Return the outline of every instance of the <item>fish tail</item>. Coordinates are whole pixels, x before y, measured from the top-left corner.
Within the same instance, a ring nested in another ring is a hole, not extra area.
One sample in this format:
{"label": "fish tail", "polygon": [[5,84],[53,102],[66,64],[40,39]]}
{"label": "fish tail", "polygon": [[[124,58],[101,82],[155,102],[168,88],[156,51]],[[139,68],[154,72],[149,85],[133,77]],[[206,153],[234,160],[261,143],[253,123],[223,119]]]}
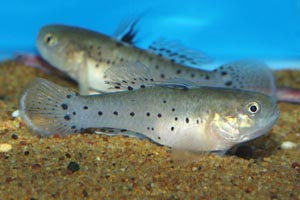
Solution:
{"label": "fish tail", "polygon": [[29,84],[22,94],[20,101],[20,114],[22,118],[25,122],[34,132],[43,136],[50,136],[56,134],[61,135],[65,135],[74,132],[78,132],[75,127],[69,112],[71,105],[70,103],[74,102],[75,98],[78,98],[76,93],[65,88],[50,82],[43,79],[37,78]]}

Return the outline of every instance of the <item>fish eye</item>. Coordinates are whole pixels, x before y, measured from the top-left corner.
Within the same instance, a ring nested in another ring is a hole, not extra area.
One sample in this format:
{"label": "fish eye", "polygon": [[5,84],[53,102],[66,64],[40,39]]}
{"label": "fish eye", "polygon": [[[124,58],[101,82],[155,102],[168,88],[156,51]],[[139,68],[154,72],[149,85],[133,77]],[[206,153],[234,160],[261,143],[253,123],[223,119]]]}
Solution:
{"label": "fish eye", "polygon": [[254,114],[258,112],[259,112],[260,108],[260,105],[256,102],[251,102],[247,104],[248,111],[252,114]]}
{"label": "fish eye", "polygon": [[52,46],[56,44],[57,43],[57,39],[56,38],[53,34],[49,33],[44,36],[44,41],[47,45]]}

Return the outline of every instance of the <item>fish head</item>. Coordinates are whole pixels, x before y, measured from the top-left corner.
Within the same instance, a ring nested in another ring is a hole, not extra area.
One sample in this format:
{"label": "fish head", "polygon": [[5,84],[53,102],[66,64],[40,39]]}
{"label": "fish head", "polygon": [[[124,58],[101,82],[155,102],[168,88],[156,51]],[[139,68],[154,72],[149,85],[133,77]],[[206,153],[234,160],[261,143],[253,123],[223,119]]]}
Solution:
{"label": "fish head", "polygon": [[57,68],[63,71],[68,73],[69,75],[72,74],[72,70],[78,70],[73,68],[79,65],[77,64],[82,61],[83,53],[78,44],[78,41],[81,41],[81,37],[76,37],[75,29],[77,28],[63,25],[47,25],[42,27],[38,34],[36,42],[39,51],[42,57],[52,65]]}
{"label": "fish head", "polygon": [[225,149],[236,144],[248,141],[256,138],[264,134],[269,131],[276,122],[279,117],[279,110],[277,106],[277,102],[275,98],[271,96],[262,93],[241,91],[236,93],[235,98],[224,99],[225,104],[223,108],[223,106],[219,106],[218,111],[212,114],[213,118],[210,124],[211,133],[218,139],[220,148],[224,145]]}

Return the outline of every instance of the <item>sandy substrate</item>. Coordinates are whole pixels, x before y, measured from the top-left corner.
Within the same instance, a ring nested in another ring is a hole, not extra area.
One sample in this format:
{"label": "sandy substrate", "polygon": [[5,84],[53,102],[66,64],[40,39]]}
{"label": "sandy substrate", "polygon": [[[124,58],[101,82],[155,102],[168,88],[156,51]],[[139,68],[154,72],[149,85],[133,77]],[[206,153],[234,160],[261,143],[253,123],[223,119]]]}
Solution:
{"label": "sandy substrate", "polygon": [[[93,134],[78,134],[62,138],[58,137],[41,138],[33,134],[19,118],[13,118],[12,114],[18,107],[18,98],[23,88],[35,77],[42,77],[68,87],[76,88],[76,84],[54,75],[47,75],[38,70],[12,62],[0,63],[0,150],[9,152],[0,152],[0,199],[122,199],[281,199],[300,199],[300,105],[280,103],[281,117],[269,134],[232,150],[231,154],[223,157],[207,154],[194,155],[190,154],[186,155],[172,152],[169,148],[157,145],[149,141],[119,136],[111,137]],[[291,86],[300,88],[300,72],[292,71],[275,72],[280,86]],[[282,149],[281,144],[287,141],[294,143],[296,147],[289,149]],[[1,149],[1,144],[7,144],[3,149]]]}

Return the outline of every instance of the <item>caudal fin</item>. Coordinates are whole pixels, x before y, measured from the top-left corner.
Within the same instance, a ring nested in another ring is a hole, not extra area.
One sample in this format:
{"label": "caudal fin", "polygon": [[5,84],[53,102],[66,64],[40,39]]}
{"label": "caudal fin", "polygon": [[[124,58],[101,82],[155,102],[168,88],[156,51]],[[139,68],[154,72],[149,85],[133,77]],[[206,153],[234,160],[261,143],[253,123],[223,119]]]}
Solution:
{"label": "caudal fin", "polygon": [[76,93],[60,86],[50,82],[43,79],[37,78],[29,84],[29,85],[24,91],[21,97],[20,102],[20,114],[22,118],[31,129],[38,134],[42,136],[49,136],[54,134],[65,135],[74,132],[78,132],[70,114],[70,103],[74,101],[77,95]]}

